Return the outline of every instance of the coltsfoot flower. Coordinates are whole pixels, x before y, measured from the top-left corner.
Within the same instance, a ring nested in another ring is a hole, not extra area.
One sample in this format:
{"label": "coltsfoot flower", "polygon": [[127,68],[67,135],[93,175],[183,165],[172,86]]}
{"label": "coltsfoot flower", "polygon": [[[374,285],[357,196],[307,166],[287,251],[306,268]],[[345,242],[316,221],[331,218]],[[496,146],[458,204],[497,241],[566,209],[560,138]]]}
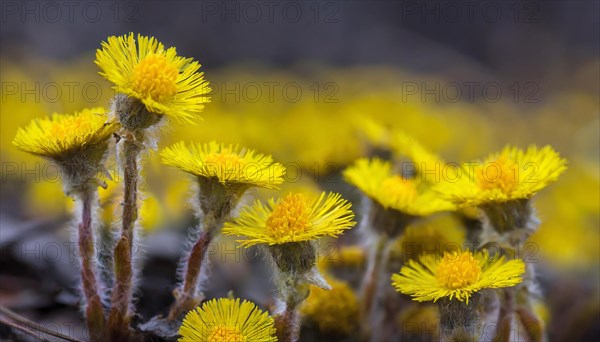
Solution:
{"label": "coltsfoot flower", "polygon": [[75,153],[79,153],[87,148],[92,148],[106,141],[116,129],[116,123],[108,121],[105,108],[94,108],[84,109],[72,115],[68,114],[54,114],[48,118],[33,119],[25,128],[19,128],[13,142],[17,148],[35,155],[52,159],[60,159]]}
{"label": "coltsfoot flower", "polygon": [[311,319],[319,328],[323,332],[343,334],[348,334],[355,330],[358,322],[359,310],[358,299],[350,286],[345,282],[330,277],[326,277],[327,282],[331,285],[331,290],[326,290],[316,287],[312,288],[308,297],[301,307],[300,312]]}
{"label": "coltsfoot flower", "polygon": [[[175,47],[165,49],[164,45],[152,37],[138,35],[136,39],[133,33],[121,36],[112,36],[102,43],[102,48],[97,50],[95,62],[101,70],[100,74],[114,85],[111,88],[135,102],[125,104],[128,110],[122,110],[118,115],[129,116],[139,112],[140,108],[134,104],[141,103],[148,112],[160,115],[164,115],[186,123],[194,123],[194,119],[198,118],[209,98],[210,88],[204,78],[203,73],[199,71],[201,65],[192,59],[178,56]],[[141,122],[139,118],[119,117],[126,128],[145,128],[143,123],[150,127],[150,122]],[[129,123],[133,126],[137,125],[141,127],[127,127]]]}
{"label": "coltsfoot flower", "polygon": [[108,140],[118,128],[118,123],[109,120],[104,109],[98,108],[83,109],[73,115],[63,114],[54,114],[50,117],[46,118],[35,119],[23,128],[19,128],[13,142],[16,147],[26,152],[52,160],[60,167],[63,174],[66,188],[80,186],[97,178],[99,172],[104,172],[102,163],[108,148]]}
{"label": "coltsfoot flower", "polygon": [[181,338],[179,338],[179,342],[205,342],[228,341],[242,342],[259,341],[263,342],[277,341],[275,334],[274,320],[267,312],[260,310],[253,302],[237,299],[221,298],[219,299],[212,299],[196,309],[189,312],[185,317],[179,331]]}
{"label": "coltsfoot flower", "polygon": [[445,163],[439,156],[431,152],[415,139],[402,131],[397,131],[392,134],[390,140],[390,146],[394,154],[404,156],[409,158],[413,165],[417,174],[415,175],[425,181],[435,182],[439,178],[438,175],[427,177],[426,172],[433,170],[440,170],[444,167]]}
{"label": "coltsfoot flower", "polygon": [[462,246],[465,241],[465,230],[454,216],[449,216],[435,217],[430,221],[425,222],[408,226],[404,232],[394,243],[390,253],[391,261],[402,263],[409,259],[418,259],[420,256],[430,254],[442,256],[445,250]]}
{"label": "coltsfoot flower", "polygon": [[401,270],[399,274],[392,275],[392,283],[398,292],[410,295],[417,301],[436,301],[441,298],[456,299],[468,303],[471,295],[485,288],[500,288],[514,286],[522,281],[521,275],[525,272],[525,264],[521,259],[515,259],[506,261],[504,257],[491,258],[485,250],[474,255],[468,251],[460,253],[459,252],[447,253],[441,258],[429,255],[421,258],[419,263],[411,259]]}
{"label": "coltsfoot flower", "polygon": [[462,164],[461,168],[451,181],[442,181],[435,189],[440,195],[460,207],[464,207],[506,202],[510,201],[530,198],[536,193],[558,179],[559,175],[566,171],[566,160],[561,158],[558,153],[549,146],[541,148],[532,145],[525,151],[515,147],[507,146],[500,153],[492,154],[481,162],[467,163]]}
{"label": "coltsfoot flower", "polygon": [[352,204],[341,198],[339,194],[323,192],[319,197],[310,199],[301,193],[290,194],[283,198],[276,201],[272,198],[266,205],[257,200],[253,206],[246,209],[234,221],[224,223],[223,234],[242,236],[246,239],[238,241],[244,246],[249,246],[257,244],[264,244],[271,245],[309,241],[325,236],[330,236],[334,237],[340,234],[345,230],[354,226],[354,215],[350,209]]}
{"label": "coltsfoot flower", "polygon": [[425,216],[436,212],[453,210],[455,208],[450,202],[440,199],[438,195],[433,191],[431,185],[416,178],[405,178],[400,175],[393,172],[393,167],[391,163],[377,158],[369,159],[363,158],[358,160],[351,166],[344,171],[344,178],[350,183],[360,189],[363,193],[386,209],[393,209],[412,216]]}
{"label": "coltsfoot flower", "polygon": [[162,160],[164,164],[176,167],[195,176],[209,179],[213,178],[223,184],[231,186],[236,185],[249,187],[254,186],[268,188],[275,188],[282,183],[285,172],[284,166],[273,161],[271,156],[258,153],[253,150],[242,148],[237,145],[225,145],[213,141],[205,144],[180,142],[164,149],[161,153]]}

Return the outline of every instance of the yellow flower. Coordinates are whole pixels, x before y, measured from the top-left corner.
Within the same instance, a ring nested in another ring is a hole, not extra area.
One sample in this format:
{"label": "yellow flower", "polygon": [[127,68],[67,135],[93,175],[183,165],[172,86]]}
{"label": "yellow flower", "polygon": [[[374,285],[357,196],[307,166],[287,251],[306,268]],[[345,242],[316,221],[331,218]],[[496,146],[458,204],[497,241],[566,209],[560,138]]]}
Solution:
{"label": "yellow flower", "polygon": [[366,257],[366,251],[361,247],[357,245],[351,246],[335,246],[327,243],[326,246],[318,260],[318,267],[322,270],[326,270],[330,268],[330,266],[338,266],[354,268],[359,268],[364,266]]}
{"label": "yellow flower", "polygon": [[138,35],[136,40],[133,33],[121,36],[112,36],[102,43],[102,49],[97,49],[95,62],[101,70],[100,74],[112,83],[115,91],[141,101],[149,112],[166,115],[186,123],[193,123],[209,100],[208,94],[210,89],[201,72],[198,72],[200,64],[192,59],[178,56],[174,47],[167,49],[153,37]]}
{"label": "yellow flower", "polygon": [[442,197],[446,198],[461,207],[474,206],[490,203],[499,203],[513,200],[529,198],[552,182],[556,181],[559,175],[566,170],[566,160],[561,158],[549,145],[542,148],[531,146],[525,151],[508,145],[500,153],[492,154],[481,162],[467,163],[462,164],[460,170],[449,179],[442,181],[436,188]]}
{"label": "yellow flower", "polygon": [[233,221],[224,223],[223,234],[243,236],[247,239],[239,241],[244,246],[249,246],[257,244],[265,244],[272,245],[313,240],[320,237],[327,236],[335,237],[345,230],[354,226],[354,215],[350,209],[351,205],[338,194],[332,193],[327,194],[323,192],[320,196],[309,200],[304,194],[290,194],[277,201],[271,199],[266,205],[257,200],[254,205],[243,210],[239,217]]}
{"label": "yellow flower", "polygon": [[107,140],[117,129],[117,123],[107,121],[106,111],[102,108],[89,108],[78,112],[73,115],[61,114],[54,114],[49,118],[34,119],[23,128],[19,128],[13,142],[16,147],[28,153],[52,159],[62,159],[76,154],[82,158],[84,153],[89,152],[89,148],[95,149],[100,144],[104,144]]}
{"label": "yellow flower", "polygon": [[416,223],[407,227],[400,238],[395,241],[389,258],[397,260],[414,259],[423,255],[432,254],[442,256],[445,250],[462,246],[465,240],[466,232],[458,220],[454,216],[448,215],[438,216],[429,221]]}
{"label": "yellow flower", "polygon": [[[536,198],[536,206],[544,219],[538,231],[532,237],[532,241],[539,247],[540,255],[554,266],[568,272],[594,270],[598,267],[600,251],[600,232],[598,228],[600,224],[600,199],[595,191],[589,189],[600,189],[600,180],[595,176],[588,174],[578,163],[574,163],[561,181],[547,191]],[[568,234],[565,234],[565,227],[568,227]]]}
{"label": "yellow flower", "polygon": [[311,287],[310,294],[302,306],[300,312],[314,321],[321,331],[328,332],[347,334],[351,333],[357,325],[359,313],[357,297],[350,286],[345,282],[329,277],[325,278],[331,287],[331,290],[325,290],[315,286]]}
{"label": "yellow flower", "polygon": [[437,305],[421,303],[411,303],[413,304],[403,309],[397,316],[397,325],[402,328],[405,332],[404,338],[408,340],[415,339],[421,339],[425,336],[431,336],[432,341],[439,341],[440,323],[440,314]]}
{"label": "yellow flower", "polygon": [[216,178],[221,183],[236,184],[269,188],[273,188],[282,183],[285,169],[281,164],[274,162],[271,156],[261,154],[249,149],[241,148],[236,145],[223,145],[213,141],[206,144],[192,143],[187,145],[183,142],[177,143],[170,147],[164,149],[161,153],[162,160],[164,164],[176,167],[195,176],[206,178]]}
{"label": "yellow flower", "polygon": [[428,150],[416,140],[402,131],[397,131],[392,134],[390,141],[390,146],[395,154],[408,157],[413,164],[415,171],[420,175],[416,176],[419,177],[424,181],[435,181],[436,177],[427,177],[427,172],[439,172],[441,173],[445,163],[441,158]]}
{"label": "yellow flower", "polygon": [[277,341],[275,335],[274,320],[267,312],[260,310],[253,302],[243,300],[242,303],[239,299],[219,298],[221,299],[212,299],[196,309],[191,311],[186,315],[180,328],[179,333],[182,337],[178,339],[181,342],[219,342],[223,341],[240,342],[245,342],[258,341],[262,342],[271,341]]}
{"label": "yellow flower", "polygon": [[486,250],[474,255],[470,252],[459,252],[447,253],[441,258],[429,255],[421,258],[420,263],[410,260],[407,265],[402,268],[399,274],[392,275],[392,284],[399,292],[410,295],[417,301],[436,301],[441,298],[448,297],[468,302],[471,294],[486,288],[497,288],[514,286],[522,281],[521,275],[525,272],[525,265],[522,260],[516,259],[507,261],[502,257],[491,259]]}
{"label": "yellow flower", "polygon": [[344,178],[350,183],[357,187],[370,198],[386,208],[390,208],[410,215],[419,216],[425,216],[436,212],[452,210],[455,207],[450,203],[439,198],[430,185],[415,178],[408,179],[394,173],[390,162],[376,158],[370,159],[363,158],[356,161],[354,165],[347,168],[344,172]]}

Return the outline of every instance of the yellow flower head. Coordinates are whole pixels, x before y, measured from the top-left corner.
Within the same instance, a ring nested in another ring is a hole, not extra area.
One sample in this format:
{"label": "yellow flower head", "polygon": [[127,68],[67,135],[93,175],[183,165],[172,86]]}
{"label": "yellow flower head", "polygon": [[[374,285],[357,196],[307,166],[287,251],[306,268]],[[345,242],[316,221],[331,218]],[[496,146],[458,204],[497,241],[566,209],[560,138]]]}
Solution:
{"label": "yellow flower head", "polygon": [[486,288],[497,288],[514,286],[522,281],[521,275],[525,272],[525,265],[522,260],[516,259],[507,261],[502,257],[491,259],[486,250],[474,255],[470,251],[447,253],[441,258],[430,255],[421,258],[420,263],[410,260],[407,265],[403,266],[399,274],[392,275],[392,284],[399,292],[410,295],[417,301],[436,301],[441,298],[448,297],[468,302],[471,294]]}
{"label": "yellow flower head", "polygon": [[431,181],[435,179],[434,177],[428,178],[423,173],[428,171],[431,172],[437,170],[441,170],[445,163],[440,157],[431,152],[423,146],[416,140],[402,131],[396,131],[392,136],[390,140],[390,146],[394,154],[401,155],[409,158],[413,165],[416,172],[421,174],[422,179]]}
{"label": "yellow flower head", "polygon": [[285,169],[281,164],[274,162],[271,156],[257,153],[253,150],[242,148],[236,145],[224,145],[213,141],[205,144],[193,143],[187,144],[180,142],[164,149],[161,153],[162,160],[164,164],[176,167],[195,176],[207,178],[216,178],[220,183],[233,184],[241,184],[269,188],[273,188],[282,183]]}
{"label": "yellow flower head", "polygon": [[266,205],[257,200],[254,205],[243,210],[239,217],[233,221],[224,223],[223,234],[243,236],[247,239],[239,241],[244,246],[259,244],[265,244],[272,245],[313,240],[320,237],[327,236],[335,237],[345,230],[354,226],[354,215],[350,209],[352,204],[341,198],[339,194],[323,192],[318,198],[308,199],[304,194],[294,193],[276,201],[272,198]]}
{"label": "yellow flower head", "polygon": [[106,111],[102,108],[90,108],[78,112],[73,115],[61,114],[54,114],[49,118],[33,119],[25,128],[19,128],[13,142],[16,147],[28,153],[52,159],[61,159],[77,154],[84,158],[84,153],[90,149],[94,149],[101,144],[106,144],[107,139],[116,131],[118,125],[114,122],[107,121]]}
{"label": "yellow flower head", "polygon": [[415,337],[432,336],[431,341],[439,341],[440,323],[440,314],[437,305],[429,303],[428,304],[420,303],[412,303],[412,305],[402,309],[402,311],[397,314],[397,326],[405,328],[408,332],[406,336]]}
{"label": "yellow flower head", "polygon": [[353,268],[359,268],[364,266],[366,257],[366,252],[363,247],[356,245],[352,246],[341,246],[335,248],[333,254],[331,249],[324,250],[322,256],[318,260],[318,266],[320,270],[326,270],[330,268],[330,266],[339,267],[337,266]]}
{"label": "yellow flower head", "polygon": [[427,222],[413,224],[407,227],[400,238],[395,241],[392,249],[390,258],[400,260],[417,258],[423,255],[431,254],[443,256],[444,251],[450,249],[460,246],[464,243],[466,232],[457,219],[449,215],[435,218]]}
{"label": "yellow flower head", "polygon": [[241,342],[262,341],[260,342],[277,341],[275,336],[274,319],[266,312],[261,310],[253,303],[249,301],[241,301],[239,299],[219,298],[221,299],[212,299],[196,309],[191,311],[186,315],[180,328],[178,333],[183,337],[179,338],[179,342],[223,342],[221,341]]}
{"label": "yellow flower head", "polygon": [[359,311],[357,298],[351,287],[345,282],[327,276],[327,281],[331,288],[329,291],[315,286],[311,287],[310,294],[301,307],[301,313],[314,321],[321,331],[327,332],[347,334],[351,333],[355,328],[358,323]]}
{"label": "yellow flower head", "polygon": [[531,146],[525,151],[515,147],[507,146],[500,153],[492,154],[482,162],[464,163],[459,171],[449,180],[442,181],[436,188],[442,197],[446,198],[461,207],[475,206],[484,204],[505,202],[513,200],[529,198],[549,184],[557,180],[558,176],[566,170],[566,160],[561,158],[549,145],[542,148]]}
{"label": "yellow flower head", "polygon": [[133,33],[121,36],[112,36],[102,43],[102,49],[97,50],[95,63],[100,67],[102,76],[113,83],[113,89],[118,92],[141,101],[149,112],[166,115],[187,123],[193,123],[203,109],[205,103],[209,102],[208,94],[210,89],[201,72],[198,72],[200,64],[192,59],[178,56],[174,47],[167,49],[153,37],[138,35],[136,40]]}
{"label": "yellow flower head", "polygon": [[390,208],[410,215],[419,216],[425,216],[437,212],[451,210],[455,207],[451,203],[441,199],[438,196],[432,189],[430,185],[415,178],[408,179],[394,173],[391,163],[377,158],[369,159],[363,158],[356,161],[354,165],[347,168],[344,172],[344,178],[350,183],[357,187],[367,196],[381,205],[385,208]]}

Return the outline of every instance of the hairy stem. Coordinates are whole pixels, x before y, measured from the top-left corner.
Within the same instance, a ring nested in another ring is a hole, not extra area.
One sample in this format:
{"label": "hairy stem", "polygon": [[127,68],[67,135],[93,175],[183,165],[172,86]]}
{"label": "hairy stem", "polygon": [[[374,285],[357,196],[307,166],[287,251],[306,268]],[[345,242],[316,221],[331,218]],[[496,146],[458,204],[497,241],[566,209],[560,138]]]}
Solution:
{"label": "hairy stem", "polygon": [[276,333],[278,341],[287,342],[293,342],[298,341],[299,337],[300,329],[299,315],[298,313],[297,306],[293,300],[287,300],[285,306],[285,310],[280,314],[275,317],[275,323]]}
{"label": "hairy stem", "polygon": [[121,236],[116,245],[114,250],[115,284],[112,292],[111,305],[111,311],[109,317],[109,327],[111,335],[115,338],[127,336],[129,330],[130,314],[130,307],[132,299],[132,280],[133,276],[132,257],[132,253],[134,237],[134,227],[138,216],[137,209],[137,195],[138,169],[137,160],[138,156],[141,151],[141,147],[134,141],[132,136],[124,138],[123,145],[124,163],[123,167],[124,175],[124,194]]}
{"label": "hairy stem", "polygon": [[96,341],[101,339],[103,332],[105,320],[102,304],[100,299],[96,268],[94,263],[95,259],[95,251],[94,234],[92,228],[92,202],[94,198],[94,190],[91,188],[84,188],[80,194],[80,199],[82,208],[81,221],[78,225],[78,244],[81,261],[81,279],[86,303],[85,314],[87,326],[89,331],[91,340]]}
{"label": "hairy stem", "polygon": [[373,247],[372,253],[369,258],[367,270],[363,279],[361,293],[362,291],[362,305],[363,323],[363,334],[366,336],[370,335],[370,319],[372,310],[376,296],[376,292],[380,275],[382,271],[385,254],[385,236],[379,233],[376,238],[377,239]]}
{"label": "hairy stem", "polygon": [[206,253],[211,241],[211,235],[206,231],[202,231],[199,236],[185,262],[185,270],[183,280],[179,287],[174,291],[175,301],[170,308],[168,320],[176,320],[180,318],[186,313],[200,304],[203,294],[198,295],[198,284],[201,272],[207,265]]}

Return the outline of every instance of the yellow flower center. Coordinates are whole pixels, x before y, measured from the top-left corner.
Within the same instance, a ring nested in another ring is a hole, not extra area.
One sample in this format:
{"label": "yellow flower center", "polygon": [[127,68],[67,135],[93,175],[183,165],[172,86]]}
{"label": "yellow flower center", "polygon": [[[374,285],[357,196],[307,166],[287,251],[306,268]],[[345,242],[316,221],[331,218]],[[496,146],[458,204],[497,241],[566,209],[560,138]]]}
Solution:
{"label": "yellow flower center", "polygon": [[412,181],[396,175],[386,178],[382,183],[382,191],[389,197],[395,200],[403,199],[413,199],[416,195],[416,189],[414,184]]}
{"label": "yellow flower center", "polygon": [[241,334],[238,328],[222,325],[220,326],[214,327],[211,333],[208,338],[208,342],[246,342],[247,338]]}
{"label": "yellow flower center", "polygon": [[481,269],[480,262],[468,251],[460,254],[456,253],[446,253],[437,268],[436,275],[438,282],[443,286],[449,289],[455,289],[462,288],[466,286],[474,284],[478,280],[481,273]]}
{"label": "yellow flower center", "polygon": [[503,156],[502,156],[495,161],[484,165],[477,170],[476,177],[479,187],[484,190],[500,189],[503,193],[510,193],[517,187],[518,181],[518,171],[516,162],[513,161]]}
{"label": "yellow flower center", "polygon": [[223,166],[228,166],[226,167],[241,165],[243,160],[238,154],[227,152],[222,152],[218,153],[212,152],[207,155],[205,159],[205,164],[214,164],[220,167]]}
{"label": "yellow flower center", "polygon": [[132,80],[134,90],[139,93],[145,98],[149,97],[157,101],[162,101],[171,97],[176,94],[177,90],[176,81],[179,73],[177,68],[170,64],[165,56],[156,54],[149,54],[134,67]]}
{"label": "yellow flower center", "polygon": [[269,217],[266,222],[266,230],[276,239],[288,236],[293,236],[305,232],[309,226],[309,203],[303,194],[291,194],[280,200]]}

